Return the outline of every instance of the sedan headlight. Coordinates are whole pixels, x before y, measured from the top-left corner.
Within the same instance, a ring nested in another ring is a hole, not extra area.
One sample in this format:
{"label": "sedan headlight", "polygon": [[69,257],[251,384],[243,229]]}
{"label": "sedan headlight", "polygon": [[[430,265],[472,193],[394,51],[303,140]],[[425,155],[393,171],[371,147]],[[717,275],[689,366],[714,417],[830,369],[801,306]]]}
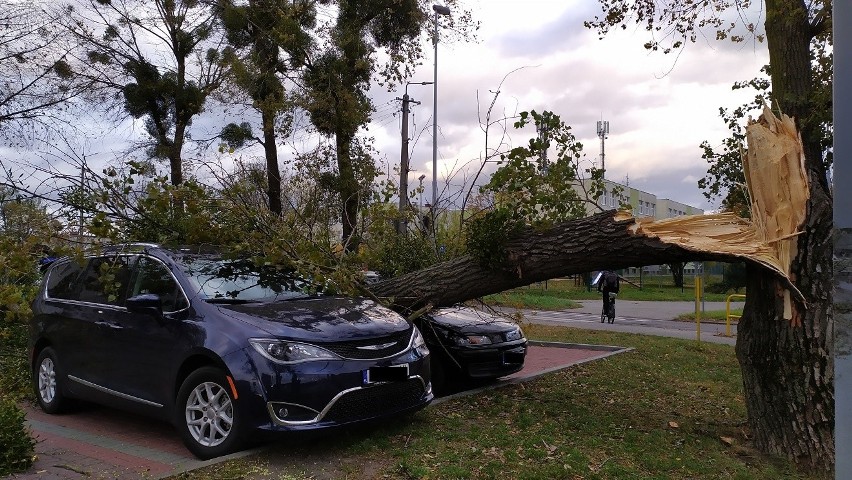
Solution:
{"label": "sedan headlight", "polygon": [[517,328],[514,330],[506,333],[505,336],[506,341],[510,341],[509,342],[513,341],[520,340],[523,338],[523,334],[520,328]]}
{"label": "sedan headlight", "polygon": [[341,358],[330,351],[323,348],[308,344],[295,342],[291,342],[274,339],[250,339],[249,342],[258,352],[266,358],[275,362],[287,364],[326,360],[336,360]]}
{"label": "sedan headlight", "polygon": [[493,343],[490,337],[486,335],[459,335],[454,337],[455,344],[462,346],[475,345],[487,345]]}

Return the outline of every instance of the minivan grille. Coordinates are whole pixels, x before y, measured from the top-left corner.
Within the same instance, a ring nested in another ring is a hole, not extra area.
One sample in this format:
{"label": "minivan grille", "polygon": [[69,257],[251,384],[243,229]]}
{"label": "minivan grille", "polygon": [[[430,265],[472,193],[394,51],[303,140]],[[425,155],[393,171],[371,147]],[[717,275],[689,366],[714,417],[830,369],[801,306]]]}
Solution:
{"label": "minivan grille", "polygon": [[344,358],[353,359],[377,359],[389,357],[403,352],[408,347],[412,333],[411,329],[388,336],[384,337],[365,340],[340,342],[323,344],[321,346]]}
{"label": "minivan grille", "polygon": [[425,389],[422,381],[418,378],[412,378],[402,382],[395,382],[376,385],[371,387],[354,390],[339,398],[323,418],[324,421],[332,421],[342,423],[373,418],[397,412],[416,405],[424,395]]}

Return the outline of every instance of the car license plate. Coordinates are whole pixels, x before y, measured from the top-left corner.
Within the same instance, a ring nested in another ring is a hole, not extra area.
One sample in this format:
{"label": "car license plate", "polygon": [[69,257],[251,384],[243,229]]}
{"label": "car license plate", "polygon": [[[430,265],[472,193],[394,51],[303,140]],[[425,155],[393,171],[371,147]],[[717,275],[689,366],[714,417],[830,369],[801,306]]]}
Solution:
{"label": "car license plate", "polygon": [[363,371],[362,374],[364,384],[368,384],[386,382],[390,382],[406,380],[409,376],[409,367],[408,363],[403,365],[387,366],[375,366]]}
{"label": "car license plate", "polygon": [[525,356],[525,352],[523,348],[517,348],[519,349],[508,350],[503,353],[503,364],[516,364],[523,363]]}

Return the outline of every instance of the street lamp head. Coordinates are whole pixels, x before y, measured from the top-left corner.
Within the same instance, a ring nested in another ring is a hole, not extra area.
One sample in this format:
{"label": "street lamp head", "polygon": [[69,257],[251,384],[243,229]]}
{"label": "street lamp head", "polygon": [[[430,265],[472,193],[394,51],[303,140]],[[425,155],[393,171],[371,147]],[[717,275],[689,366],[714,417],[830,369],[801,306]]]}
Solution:
{"label": "street lamp head", "polygon": [[425,176],[427,175],[423,174],[418,177],[418,178],[421,183],[423,182],[423,180],[427,177]]}
{"label": "street lamp head", "polygon": [[448,7],[441,5],[433,4],[432,8],[437,14],[444,15],[450,15],[450,10]]}
{"label": "street lamp head", "polygon": [[423,82],[406,82],[405,89],[405,94],[407,97],[407,90],[409,85],[430,85],[434,83],[432,82],[427,81]]}

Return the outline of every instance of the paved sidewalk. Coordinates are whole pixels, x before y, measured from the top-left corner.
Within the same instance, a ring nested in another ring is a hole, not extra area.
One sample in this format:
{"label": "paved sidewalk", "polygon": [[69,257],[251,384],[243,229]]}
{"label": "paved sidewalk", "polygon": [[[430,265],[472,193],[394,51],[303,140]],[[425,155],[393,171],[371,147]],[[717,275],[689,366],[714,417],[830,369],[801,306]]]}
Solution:
{"label": "paved sidewalk", "polygon": [[[249,450],[207,461],[199,461],[184,447],[175,430],[170,424],[115,410],[92,405],[70,414],[49,416],[33,406],[26,406],[27,422],[37,441],[36,449],[37,459],[34,465],[28,472],[12,475],[6,478],[26,480],[128,479],[132,480],[163,478],[233,458],[252,454],[258,450]],[[626,351],[619,347],[531,342],[524,369],[486,388],[525,381],[545,373]],[[456,395],[471,394],[477,391],[466,391]]]}
{"label": "paved sidewalk", "polygon": [[[695,313],[695,301],[635,301],[616,299],[617,314],[638,318],[654,320],[674,320],[681,314]],[[583,307],[572,311],[587,313],[600,314],[601,310],[601,299],[580,301]],[[703,302],[704,311],[723,311],[726,307],[726,302]],[[731,309],[742,308],[743,302],[731,302]]]}
{"label": "paved sidewalk", "polygon": [[15,479],[63,480],[82,479],[144,479],[159,478],[216,462],[197,460],[183,445],[174,428],[169,424],[133,414],[94,405],[86,405],[76,412],[60,415],[47,415],[35,406],[26,406],[27,422],[37,442],[36,448],[37,460],[28,472],[10,476]]}

